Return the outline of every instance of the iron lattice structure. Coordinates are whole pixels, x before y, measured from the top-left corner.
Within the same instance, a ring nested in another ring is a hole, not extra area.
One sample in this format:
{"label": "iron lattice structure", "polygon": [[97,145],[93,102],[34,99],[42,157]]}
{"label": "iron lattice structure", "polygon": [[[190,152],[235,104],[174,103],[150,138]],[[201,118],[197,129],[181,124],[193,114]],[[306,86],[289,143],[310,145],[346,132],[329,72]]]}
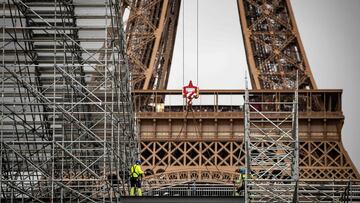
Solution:
{"label": "iron lattice structure", "polygon": [[[245,193],[245,202],[298,202],[298,195],[297,186],[299,178],[299,152],[298,119],[298,93],[296,89],[294,97],[287,102],[259,102],[250,97],[247,88],[245,93],[244,116],[244,136],[246,164]],[[271,111],[271,109],[276,109],[276,106],[281,106],[281,111]],[[266,109],[259,108],[259,104],[265,105]]]}
{"label": "iron lattice structure", "polygon": [[299,89],[316,89],[317,87],[310,68],[300,37],[292,10],[290,0],[277,0],[273,1],[267,0],[238,0],[239,13],[246,52],[251,81],[253,89],[293,89],[297,72],[299,76]]}
{"label": "iron lattice structure", "polygon": [[129,57],[129,62],[131,70],[133,76],[132,79],[135,89],[153,90],[156,89],[166,89],[167,87],[176,35],[181,0],[158,0],[154,1],[142,0],[125,0],[122,5],[123,10],[129,10],[129,14],[126,25],[127,52]]}
{"label": "iron lattice structure", "polygon": [[120,2],[116,0],[95,1],[49,0],[8,0],[1,3],[2,10],[1,31],[1,117],[0,121],[1,157],[1,199],[8,201],[27,201],[31,199],[36,202],[94,202],[114,198],[127,193],[126,181],[128,177],[127,171],[137,154],[137,143],[131,94],[130,77],[125,49],[125,38],[122,24]]}
{"label": "iron lattice structure", "polygon": [[[294,85],[294,79],[298,71],[299,75],[299,89],[317,89],[301,40],[291,6],[290,0],[278,0],[274,1],[266,0],[237,0],[238,9],[239,15],[250,74],[251,81],[253,89],[291,89]],[[140,90],[149,90],[166,89],[169,75],[180,10],[181,0],[160,0],[156,1],[138,0],[125,0],[122,5],[122,9],[130,11],[126,25],[127,48],[135,89]]]}
{"label": "iron lattice structure", "polygon": [[[141,147],[141,156],[145,167],[152,175],[148,179],[157,184],[164,185],[170,182],[181,182],[194,180],[226,183],[238,174],[238,169],[245,165],[243,150],[238,148],[244,144],[236,136],[242,137],[244,132],[244,125],[239,123],[243,123],[244,116],[236,106],[220,108],[218,103],[209,109],[200,106],[195,106],[194,119],[189,119],[185,116],[184,109],[165,105],[164,112],[156,112],[155,105],[163,105],[165,96],[179,94],[174,90],[164,90],[166,85],[152,85],[154,84],[167,84],[167,78],[157,73],[166,73],[169,69],[169,63],[149,63],[151,56],[164,57],[169,55],[162,54],[161,50],[167,50],[171,56],[173,48],[173,43],[165,43],[160,36],[174,37],[175,29],[159,29],[168,26],[167,22],[177,22],[180,11],[179,4],[164,0],[156,1],[137,0],[128,2],[122,6],[130,10],[127,33],[129,39],[127,48],[128,54],[138,57],[133,59],[132,67],[141,67],[135,69],[135,74],[140,73],[142,79],[135,88],[137,92],[134,101],[136,101],[139,123]],[[331,181],[335,178],[343,180],[356,179],[360,177],[356,169],[341,142],[341,130],[344,120],[344,116],[342,112],[341,90],[318,90],[304,50],[291,6],[290,0],[237,0],[237,7],[240,19],[250,76],[255,102],[289,102],[295,85],[296,74],[298,73],[299,103],[299,178],[308,181]],[[219,94],[237,94],[227,90],[213,90],[214,101],[218,101]],[[143,81],[157,81],[147,86],[143,86]],[[140,33],[148,33],[141,36],[147,39],[133,37]],[[276,112],[283,110],[279,106],[270,110]],[[264,104],[260,104],[261,110],[269,107]],[[203,94],[210,94],[211,91],[204,91]],[[183,139],[173,139],[177,135]],[[156,177],[164,179],[157,182]],[[152,25],[148,22],[157,22]]]}
{"label": "iron lattice structure", "polygon": [[[186,114],[185,107],[168,104],[160,113],[156,108],[157,104],[150,106],[138,104],[139,135],[141,143],[141,157],[143,161],[143,169],[147,172],[145,188],[151,195],[153,191],[172,191],[170,187],[174,187],[174,194],[178,191],[175,186],[197,183],[208,183],[219,184],[223,186],[234,186],[233,182],[239,178],[239,168],[246,167],[245,158],[244,139],[245,131],[244,122],[245,116],[243,106],[233,105],[218,105],[224,100],[232,97],[234,101],[245,96],[246,90],[200,90],[200,98],[210,98],[214,103],[210,105],[193,105],[194,111]],[[298,187],[299,201],[304,202],[325,201],[341,202],[350,182],[353,182],[351,188],[353,198],[358,200],[359,194],[357,190],[360,176],[347,153],[341,142],[341,127],[344,118],[341,105],[342,90],[298,90],[298,100],[299,169],[298,167],[299,177]],[[268,112],[266,115],[270,120],[281,121],[285,120],[284,114],[290,115],[294,98],[294,90],[249,90],[250,98],[252,105],[261,112]],[[170,97],[172,101],[183,98],[180,90],[161,90],[157,91],[134,91],[135,98],[146,98],[152,94],[155,98]],[[251,114],[260,127],[273,127],[261,115],[253,110]],[[263,182],[270,178],[273,183],[272,172],[264,175]],[[289,117],[283,129],[290,128],[292,121]],[[291,182],[283,176],[276,181]],[[276,155],[273,149],[269,149],[268,155]],[[252,177],[258,177],[255,173]],[[277,153],[283,152],[279,149]],[[290,163],[287,159],[285,163]]]}
{"label": "iron lattice structure", "polygon": [[[64,202],[101,201],[126,193],[127,168],[136,153],[137,144],[134,132],[132,101],[136,101],[143,166],[148,173],[146,186],[156,193],[163,191],[162,186],[192,182],[209,183],[232,186],[232,181],[238,178],[239,168],[245,165],[245,153],[243,141],[245,115],[240,106],[220,106],[217,102],[220,94],[237,94],[244,95],[246,91],[212,90],[203,93],[214,95],[215,104],[211,106],[196,106],[190,120],[182,107],[165,106],[164,112],[156,112],[154,107],[163,106],[166,94],[181,95],[181,91],[165,91],[169,75],[181,0],[126,0],[122,1],[72,0],[2,0],[2,10],[1,121],[1,198],[47,202],[50,198]],[[252,85],[255,102],[265,102],[259,106],[265,112],[269,102],[279,102],[277,106],[270,108],[276,114],[284,110],[280,102],[287,103],[292,98],[295,72],[299,72],[299,175],[302,181],[312,184],[299,183],[298,188],[305,201],[341,201],[343,193],[349,195],[350,187],[342,182],[360,177],[341,143],[341,130],[344,120],[341,105],[341,90],[317,90],[296,26],[289,0],[237,0]],[[122,33],[121,17],[127,19],[125,26],[126,34]],[[150,91],[136,91],[132,99],[129,94],[131,88]],[[130,88],[129,79],[134,85]]]}

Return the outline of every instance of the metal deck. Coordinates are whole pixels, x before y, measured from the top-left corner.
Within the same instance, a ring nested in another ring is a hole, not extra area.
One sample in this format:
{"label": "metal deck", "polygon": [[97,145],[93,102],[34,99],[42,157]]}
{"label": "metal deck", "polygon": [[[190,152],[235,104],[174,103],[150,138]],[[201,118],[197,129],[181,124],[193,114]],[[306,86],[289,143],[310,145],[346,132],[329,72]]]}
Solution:
{"label": "metal deck", "polygon": [[211,197],[213,196],[204,197],[200,197],[192,196],[194,197],[184,196],[161,196],[155,197],[157,196],[148,197],[150,196],[144,197],[146,196],[140,197],[131,197],[127,196],[129,197],[123,197],[120,201],[120,203],[220,203],[218,202],[225,203],[240,203],[245,202],[243,197],[225,197],[217,196]]}

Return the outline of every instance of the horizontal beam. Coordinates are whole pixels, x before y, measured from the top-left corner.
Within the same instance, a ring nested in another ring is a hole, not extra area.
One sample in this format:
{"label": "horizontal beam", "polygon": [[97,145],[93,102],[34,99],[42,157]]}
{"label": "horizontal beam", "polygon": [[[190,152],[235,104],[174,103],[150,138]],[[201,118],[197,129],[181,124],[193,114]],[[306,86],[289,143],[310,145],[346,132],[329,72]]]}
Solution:
{"label": "horizontal beam", "polygon": [[[160,95],[180,95],[182,94],[182,90],[176,90],[172,89],[174,90],[134,90],[132,93],[135,95],[151,95],[155,94]],[[200,88],[199,94],[209,95],[216,94],[220,94],[218,95],[225,94],[244,95],[245,93],[245,89],[227,89],[229,90],[221,89],[213,89],[201,90]],[[342,89],[317,89],[315,90],[299,90],[299,93],[342,93]],[[290,90],[250,90],[249,93],[294,93],[294,91]]]}

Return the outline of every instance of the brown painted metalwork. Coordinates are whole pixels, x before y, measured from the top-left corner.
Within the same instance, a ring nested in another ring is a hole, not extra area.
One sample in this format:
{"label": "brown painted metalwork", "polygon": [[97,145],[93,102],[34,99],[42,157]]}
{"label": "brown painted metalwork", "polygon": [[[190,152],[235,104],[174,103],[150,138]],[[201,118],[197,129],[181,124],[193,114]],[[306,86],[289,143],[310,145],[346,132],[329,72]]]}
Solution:
{"label": "brown painted metalwork", "polygon": [[[317,89],[299,34],[289,0],[266,1],[256,0],[238,0],[238,8],[239,12],[251,81],[253,89],[289,89],[294,88],[296,72],[299,71],[300,81],[300,89]],[[123,3],[123,10],[130,9],[130,14],[126,24],[127,45],[127,50],[133,79],[134,89],[152,90],[161,89],[166,89],[171,65],[171,60],[173,52],[181,0],[168,0],[146,1],[142,0],[132,1],[128,0]]]}
{"label": "brown painted metalwork", "polygon": [[134,89],[142,89],[146,90],[157,89],[166,89],[168,81],[176,33],[180,6],[181,1],[175,0],[157,0],[153,1],[137,0],[130,1],[130,0],[123,4],[123,10],[125,11],[127,7],[130,11],[130,14],[126,24],[126,30],[127,50],[130,66],[132,73],[132,78]]}
{"label": "brown painted metalwork", "polygon": [[300,37],[296,24],[289,0],[278,0],[274,1],[260,0],[238,0],[238,6],[243,35],[251,81],[253,89],[291,89],[295,87],[296,76],[296,72],[299,71],[299,89],[317,89],[316,84],[311,72]]}
{"label": "brown painted metalwork", "polygon": [[[242,143],[244,126],[242,109],[240,105],[218,106],[221,95],[243,95],[245,90],[202,90],[201,95],[213,95],[214,101],[213,105],[194,106],[195,112],[187,115],[184,106],[164,105],[165,95],[181,95],[181,90],[166,90],[172,55],[181,0],[169,0],[149,1],[139,0],[127,2],[124,7],[130,8],[130,16],[127,23],[127,47],[134,84],[134,99],[138,113],[141,154],[145,168],[150,175],[146,179],[161,184],[193,180],[213,182],[227,182],[229,177],[236,177],[237,169],[244,164]],[[300,116],[299,125],[300,147],[300,176],[301,180],[340,179],[360,179],[359,174],[341,143],[341,131],[344,120],[344,116],[341,109],[341,90],[318,90],[309,65],[299,34],[289,0],[237,0],[252,87],[256,101],[291,101],[293,92],[289,90],[295,87],[296,72],[299,73],[300,102],[299,106]],[[275,112],[287,106],[278,105],[270,106],[260,105],[259,108]],[[275,113],[271,116],[281,118]]]}
{"label": "brown painted metalwork", "polygon": [[[191,176],[181,176],[180,171],[190,173],[198,172],[235,174],[240,167],[244,165],[244,149],[242,144],[244,132],[244,114],[240,105],[217,105],[225,96],[242,97],[244,90],[207,90],[200,92],[200,97],[213,96],[215,102],[211,105],[200,105],[194,106],[194,112],[187,113],[183,106],[169,105],[160,111],[154,107],[143,106],[138,108],[139,133],[141,141],[141,156],[144,168],[151,174],[148,178],[152,180],[157,176],[166,176],[166,181],[175,180],[179,182],[189,180]],[[360,176],[343,146],[341,142],[341,129],[344,121],[344,117],[341,108],[341,90],[300,90],[299,95],[299,114],[300,158],[300,176],[301,180],[330,179],[358,179]],[[281,102],[291,100],[294,94],[289,90],[276,91],[264,90],[254,90],[249,92],[255,100]],[[161,91],[134,91],[134,97],[139,98],[149,94],[157,97],[172,96],[174,101],[177,97],[181,99],[181,90],[163,90]],[[275,112],[284,111],[287,107],[283,105],[271,105],[261,104],[256,108],[273,112],[267,116],[281,119],[281,115]],[[220,179],[226,182],[221,175],[217,177],[208,176],[207,181],[216,183]],[[226,177],[237,177],[230,175]],[[172,174],[172,178],[167,176]]]}
{"label": "brown painted metalwork", "polygon": [[[252,86],[255,89],[294,89],[296,73],[299,70],[299,83],[300,89],[317,89],[299,34],[289,0],[266,1],[260,0],[238,0],[238,7],[241,24]],[[123,4],[123,9],[130,8],[130,14],[126,24],[127,45],[127,50],[135,89],[153,90],[158,89],[166,89],[169,75],[180,8],[181,0],[158,0],[154,1],[134,0]]]}

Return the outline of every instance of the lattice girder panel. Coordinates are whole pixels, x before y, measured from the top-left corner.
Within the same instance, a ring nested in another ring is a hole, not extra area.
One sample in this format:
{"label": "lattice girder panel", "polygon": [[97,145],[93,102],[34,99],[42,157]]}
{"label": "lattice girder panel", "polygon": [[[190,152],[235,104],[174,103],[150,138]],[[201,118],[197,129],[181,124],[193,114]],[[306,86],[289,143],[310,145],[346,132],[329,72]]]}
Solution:
{"label": "lattice girder panel", "polygon": [[341,142],[333,142],[329,141],[321,142],[310,142],[301,142],[299,155],[300,177],[302,179],[344,179],[342,180],[351,179],[358,179],[358,172],[354,171],[353,164],[349,158]]}
{"label": "lattice girder panel", "polygon": [[[214,167],[213,162],[209,161],[218,158],[223,165],[218,165],[218,169],[224,169],[234,172],[238,172],[239,168],[245,166],[245,155],[242,142],[238,142],[228,141],[226,150],[232,152],[227,156],[215,155],[215,144],[208,144],[211,142],[199,142],[203,149],[199,153],[201,162],[198,162],[196,158],[190,161],[191,156],[186,153],[185,146],[185,142],[172,142],[168,145],[163,145],[163,148],[166,153],[161,161],[157,162],[151,160],[155,160],[155,156],[158,157],[155,152],[160,150],[153,148],[156,142],[154,141],[141,141],[141,157],[143,161],[144,170],[148,170],[149,174],[161,174],[165,168],[168,171],[179,170],[192,167],[191,165],[195,163],[194,167]],[[310,154],[307,145],[319,146],[319,142],[305,141],[307,142],[300,142],[299,173],[300,179],[305,180],[327,179],[331,180],[333,179],[342,180],[357,179],[357,173],[353,168],[350,160],[347,156],[341,155],[343,161],[337,164],[332,161],[326,162],[331,164],[321,166],[316,162],[317,158],[316,154]],[[344,150],[340,142],[326,142],[327,145],[334,146],[342,151]],[[339,160],[339,155],[334,156],[334,157],[329,154],[324,154],[327,160]],[[226,141],[222,141],[216,145],[219,146]],[[214,149],[208,151],[209,146]],[[221,148],[217,152],[225,149]],[[315,161],[309,161],[309,159],[313,159]],[[165,165],[160,163],[169,163]],[[242,154],[238,154],[240,150]],[[188,160],[184,158],[188,156]],[[211,154],[210,151],[214,151]],[[259,169],[255,171],[261,171]]]}
{"label": "lattice girder panel", "polygon": [[244,157],[239,155],[239,153],[244,154],[244,149],[241,148],[241,142],[183,142],[179,141],[173,142],[145,142],[141,142],[141,156],[144,168],[152,170],[150,174],[156,174],[156,170],[166,169],[170,169],[178,167],[183,167],[187,168],[196,167],[215,167],[217,166],[232,169],[235,173],[235,169],[239,166],[244,165]]}
{"label": "lattice girder panel", "polygon": [[[244,111],[234,106],[194,106],[195,112],[187,115],[182,106],[165,106],[164,112],[156,112],[155,108],[142,109],[138,113],[140,142],[141,140],[141,157],[144,162],[143,168],[150,174],[156,175],[195,168],[205,170],[237,172],[238,174],[240,168],[245,166],[245,156],[243,143],[244,127]],[[337,180],[346,181],[360,178],[356,169],[341,142],[341,129],[344,117],[341,111],[341,90],[299,90],[299,172],[300,180]],[[251,98],[257,101],[267,101],[254,104],[257,110],[272,112],[265,115],[274,120],[280,122],[286,119],[285,114],[279,113],[285,111],[288,116],[291,111],[294,94],[289,90],[263,91],[262,90],[250,91]],[[244,95],[245,90],[206,90],[199,94],[213,95],[220,100],[223,95]],[[172,95],[181,95],[181,91],[175,90],[164,90],[160,91],[136,91],[135,96],[157,95],[161,97],[167,94]],[[160,165],[149,160],[154,160],[155,151],[152,146],[159,142],[166,152],[161,163],[166,161],[167,165]],[[290,122],[283,122],[282,127],[287,129],[291,128]],[[199,154],[191,155],[189,149],[197,149]],[[263,123],[264,128],[272,129],[271,125]],[[264,149],[271,144],[262,143]],[[288,143],[283,142],[282,147],[286,148]],[[253,117],[261,120],[263,116],[257,116]],[[164,141],[170,143],[170,145],[164,145]],[[273,102],[273,104],[266,104],[266,102]],[[195,156],[200,155],[199,159]],[[270,154],[277,155],[274,152]],[[286,178],[285,174],[282,178]]]}
{"label": "lattice girder panel", "polygon": [[166,89],[168,81],[174,46],[179,14],[181,0],[160,0],[152,1],[140,0],[138,1],[127,1],[123,6],[124,10],[128,9],[130,13],[126,23],[127,48],[134,87],[136,89]]}
{"label": "lattice girder panel", "polygon": [[238,6],[248,63],[252,85],[253,89],[295,89],[295,83],[297,70],[299,74],[299,89],[316,89],[316,84],[311,72],[299,34],[289,0],[266,1],[258,0],[238,0]]}
{"label": "lattice girder panel", "polygon": [[129,79],[130,78],[125,51],[125,44],[120,13],[120,5],[119,1],[109,1],[84,3],[83,1],[65,1],[17,0],[3,2],[4,24],[2,38],[1,73],[3,77],[1,83],[1,151],[3,159],[1,159],[1,199],[27,201],[31,199],[40,202],[47,200],[74,202],[81,200],[89,202],[116,197],[127,192],[126,180],[128,168],[134,159],[137,152]]}

